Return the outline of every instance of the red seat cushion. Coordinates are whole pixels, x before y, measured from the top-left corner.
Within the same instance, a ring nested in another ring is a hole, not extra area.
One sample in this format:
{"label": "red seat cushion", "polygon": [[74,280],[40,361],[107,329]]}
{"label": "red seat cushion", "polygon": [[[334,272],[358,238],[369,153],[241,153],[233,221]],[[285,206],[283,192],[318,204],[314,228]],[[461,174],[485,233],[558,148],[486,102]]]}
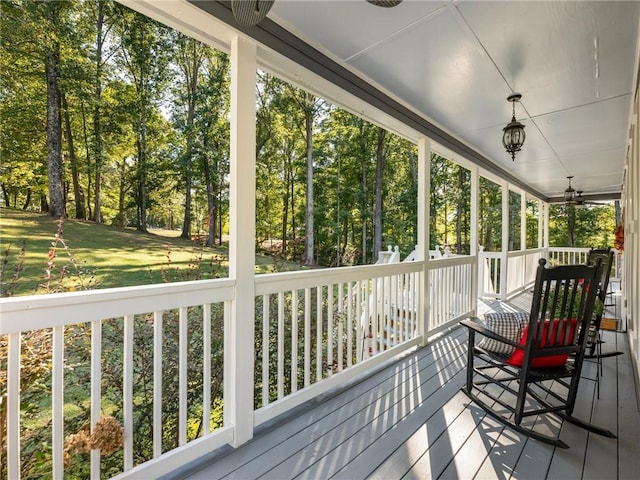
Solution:
{"label": "red seat cushion", "polygon": [[[570,345],[573,343],[576,329],[576,318],[561,322],[557,319],[553,319],[551,344],[548,347]],[[544,357],[537,357],[532,360],[532,367],[537,368],[557,367],[565,364],[569,356],[568,354],[555,355]],[[522,366],[524,358],[524,349],[516,349],[515,351],[507,361],[508,364],[515,366]],[[545,347],[550,323],[547,319],[544,323],[539,342],[539,347]],[[566,335],[566,329],[569,328],[569,342],[555,345],[555,341],[560,323],[562,326],[561,339],[564,339]],[[525,346],[527,341],[528,331],[528,325],[527,325],[519,342],[520,345]]]}

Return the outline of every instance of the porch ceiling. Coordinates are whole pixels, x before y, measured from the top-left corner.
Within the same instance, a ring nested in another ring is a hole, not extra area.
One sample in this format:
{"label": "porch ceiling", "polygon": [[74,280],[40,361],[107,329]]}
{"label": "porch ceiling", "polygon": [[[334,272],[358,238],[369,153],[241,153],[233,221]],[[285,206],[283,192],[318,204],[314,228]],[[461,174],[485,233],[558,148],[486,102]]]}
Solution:
{"label": "porch ceiling", "polygon": [[[620,192],[626,151],[633,93],[637,87],[640,2],[610,1],[580,2],[404,1],[397,7],[388,9],[376,7],[362,0],[276,0],[269,18],[325,55],[371,83],[408,108],[469,146],[505,171],[548,197],[559,197],[567,185],[566,175],[574,175],[573,186],[587,195]],[[524,95],[515,115],[526,127],[527,139],[514,163],[501,145],[502,128],[511,118],[511,105],[505,100],[512,91]]]}

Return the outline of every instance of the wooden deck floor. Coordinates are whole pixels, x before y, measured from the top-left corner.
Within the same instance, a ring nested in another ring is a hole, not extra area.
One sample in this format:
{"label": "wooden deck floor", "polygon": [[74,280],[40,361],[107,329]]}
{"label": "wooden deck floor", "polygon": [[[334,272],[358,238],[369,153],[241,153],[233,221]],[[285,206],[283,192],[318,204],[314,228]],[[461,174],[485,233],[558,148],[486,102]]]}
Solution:
{"label": "wooden deck floor", "polygon": [[[552,428],[560,428],[560,437],[570,445],[570,449],[557,449],[520,435],[487,416],[460,391],[465,371],[466,331],[454,328],[449,334],[352,386],[272,426],[238,449],[218,452],[204,465],[193,466],[188,475],[184,472],[172,478],[207,479],[507,479],[640,479],[640,418],[629,354],[603,359],[604,374],[601,380],[600,399],[596,398],[594,381],[582,381],[575,415],[609,429],[619,436],[615,440],[591,434],[573,425],[549,422]],[[629,350],[623,333],[606,332],[604,350]],[[595,378],[595,363],[587,362],[584,375]],[[519,308],[513,303],[506,308]]]}

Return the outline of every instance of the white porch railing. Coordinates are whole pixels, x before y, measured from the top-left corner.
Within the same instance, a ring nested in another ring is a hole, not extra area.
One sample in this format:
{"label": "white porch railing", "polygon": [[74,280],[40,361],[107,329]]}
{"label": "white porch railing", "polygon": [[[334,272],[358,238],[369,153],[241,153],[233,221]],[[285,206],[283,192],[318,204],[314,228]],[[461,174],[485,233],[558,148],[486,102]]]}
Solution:
{"label": "white porch railing", "polygon": [[[21,377],[21,363],[34,335],[43,338],[49,352],[44,360],[53,366],[38,388],[45,387],[43,404],[50,412],[51,477],[63,478],[66,436],[77,432],[65,430],[68,389],[86,392],[82,403],[88,405],[87,423],[94,425],[103,414],[113,414],[124,427],[124,444],[118,470],[107,473],[122,478],[152,477],[171,470],[214,449],[234,442],[234,427],[221,419],[212,426],[212,413],[218,407],[222,385],[232,381],[223,364],[230,320],[229,308],[239,286],[231,279],[192,282],[1,299],[0,339],[6,339],[7,378],[6,409],[8,478],[20,479],[23,456],[24,433],[29,421],[21,410],[21,402],[30,394]],[[254,339],[247,339],[247,349],[255,348],[255,400],[253,424],[257,426],[404,351],[424,342],[423,332],[434,333],[472,313],[473,257],[458,257],[428,262],[431,310],[429,321],[419,326],[427,307],[421,303],[425,263],[420,261],[271,274],[255,277],[256,310]],[[100,478],[101,452],[94,448],[90,456],[91,477]],[[176,429],[168,436],[165,427],[168,421]],[[78,353],[78,340],[87,350]]]}
{"label": "white porch railing", "polygon": [[477,262],[476,257],[470,256],[455,256],[457,257],[442,258],[428,262],[430,286],[429,334],[435,334],[464,318],[472,315],[475,309],[475,300],[473,296],[472,282],[477,278],[476,270]]}
{"label": "white porch railing", "polygon": [[590,248],[574,247],[548,247],[548,259],[551,265],[581,264],[586,263]]}
{"label": "white porch railing", "polygon": [[479,296],[484,298],[507,299],[514,296],[533,285],[535,278],[535,274],[539,259],[545,256],[545,249],[541,248],[521,251],[511,251],[505,254],[501,252],[485,252],[480,249],[478,264],[479,273],[478,277],[479,287]]}
{"label": "white porch railing", "polygon": [[492,298],[499,299],[502,293],[501,280],[502,252],[486,252],[481,249],[478,253],[478,272],[479,296],[485,298]]}
{"label": "white porch railing", "polygon": [[[50,427],[51,451],[51,477],[63,478],[65,436],[76,432],[65,431],[65,391],[71,388],[80,396],[75,403],[88,406],[92,428],[104,413],[117,411],[124,429],[121,468],[125,473],[143,461],[167,471],[167,451],[181,451],[180,461],[187,462],[233,440],[233,429],[226,425],[211,431],[212,392],[222,387],[223,364],[212,359],[221,357],[224,327],[228,322],[227,304],[234,296],[234,281],[222,279],[149,286],[111,289],[3,299],[1,303],[0,335],[7,340],[7,382],[6,405],[7,472],[10,479],[20,479],[25,417],[21,413],[21,401],[34,393],[30,388],[37,389],[44,409],[50,408]],[[21,376],[21,367],[35,352],[31,349],[40,349],[38,361],[51,363],[49,375],[30,387]],[[90,456],[91,478],[100,478],[100,451],[94,448]],[[169,421],[176,427],[168,439],[165,426]],[[145,454],[138,448],[143,444],[150,445]],[[86,375],[75,375],[76,371],[90,373]]]}
{"label": "white porch railing", "polygon": [[507,255],[507,277],[506,298],[510,298],[518,294],[524,290],[532,286],[535,282],[535,275],[538,264],[538,260],[546,254],[543,248],[531,249],[523,251],[510,251]]}
{"label": "white porch railing", "polygon": [[[549,259],[552,264],[571,264],[575,263],[579,264],[587,262],[589,248],[581,247],[548,247],[548,255]],[[610,282],[619,282],[622,274],[622,253],[614,249],[614,259],[610,278]]]}
{"label": "white porch railing", "polygon": [[254,423],[258,425],[298,405],[403,350],[413,347],[422,341],[418,326],[418,316],[421,309],[416,286],[420,284],[423,267],[423,262],[396,263],[271,274],[256,277],[257,311],[256,328],[256,376],[256,398],[261,399],[257,402]]}
{"label": "white porch railing", "polygon": [[[70,433],[64,429],[68,388],[85,392],[92,426],[102,414],[112,412],[125,427],[119,478],[134,478],[163,474],[214,449],[234,442],[234,425],[223,422],[210,424],[222,385],[233,381],[221,363],[230,325],[229,307],[241,288],[231,279],[192,282],[1,299],[0,339],[5,339],[7,356],[6,410],[8,479],[19,479],[26,418],[21,412],[21,401],[30,393],[21,377],[22,349],[30,348],[29,339],[38,333],[50,347],[50,375],[38,387],[47,386],[43,406],[51,412],[50,425],[51,477],[62,478],[64,468],[64,438]],[[474,283],[481,279],[479,293],[500,295],[501,253],[481,252],[480,257],[460,256],[431,260],[271,274],[255,277],[255,336],[246,342],[247,349],[254,348],[254,398],[253,425],[259,425],[361,374],[391,357],[424,342],[427,337],[475,313]],[[531,283],[541,249],[506,254],[509,263],[507,292],[514,292]],[[91,477],[100,477],[100,451],[91,451]],[[80,378],[71,368],[91,372],[85,384],[68,384]],[[78,359],[79,338],[86,349],[86,363],[69,364]],[[146,454],[141,453],[141,442],[151,445]],[[166,433],[167,421],[174,425],[171,436]],[[153,412],[147,419],[140,409]],[[430,314],[422,326],[423,312]],[[224,400],[221,406],[234,408]],[[425,271],[429,282],[425,289]]]}
{"label": "white porch railing", "polygon": [[[539,258],[547,258],[550,265],[571,264],[583,264],[587,261],[589,248],[569,247],[550,247],[546,248],[531,249],[523,251],[511,251],[506,254],[499,252],[486,252],[480,250],[478,260],[478,274],[479,296],[484,298],[507,299],[512,297],[533,285]],[[622,258],[620,252],[615,252],[611,281],[618,281]],[[506,261],[506,266],[502,264]]]}

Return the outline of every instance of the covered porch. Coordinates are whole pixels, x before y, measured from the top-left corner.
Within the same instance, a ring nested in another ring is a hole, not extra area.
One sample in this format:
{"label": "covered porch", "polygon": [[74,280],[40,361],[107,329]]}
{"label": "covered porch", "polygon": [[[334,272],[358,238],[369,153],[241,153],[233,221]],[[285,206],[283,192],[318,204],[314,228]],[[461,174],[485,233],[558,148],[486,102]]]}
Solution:
{"label": "covered porch", "polygon": [[[430,478],[499,479],[516,478],[537,479],[568,478],[635,479],[640,471],[640,445],[635,441],[640,424],[634,378],[625,334],[606,331],[604,338],[608,349],[621,350],[625,355],[605,360],[599,399],[595,389],[596,364],[590,361],[585,368],[576,415],[593,423],[611,429],[619,438],[613,439],[604,438],[558,420],[535,418],[531,420],[537,430],[559,432],[561,438],[570,444],[570,449],[561,449],[537,442],[511,430],[488,416],[459,390],[464,383],[466,359],[466,330],[454,328],[425,347],[408,353],[348,387],[331,392],[256,433],[254,439],[237,449],[223,449],[167,475],[163,478],[209,479],[214,478],[320,478],[425,479]],[[530,295],[525,294],[499,306],[517,310],[527,306]]]}
{"label": "covered porch", "polygon": [[[485,301],[513,301],[512,308],[525,309],[537,259],[544,257],[563,263],[583,263],[587,250],[549,246],[549,203],[558,200],[559,182],[537,178],[536,189],[526,180],[532,170],[512,173],[480,153],[488,147],[444,130],[398,100],[396,94],[369,83],[319,51],[310,55],[305,45],[277,30],[240,28],[233,23],[228,6],[214,2],[166,2],[126,1],[127,6],[230,53],[232,66],[230,229],[229,278],[8,299],[1,303],[0,335],[7,335],[7,469],[10,480],[21,477],[21,356],[25,332],[51,331],[50,445],[52,478],[64,477],[65,439],[65,332],[79,326],[89,333],[90,357],[82,368],[91,369],[90,406],[92,430],[105,411],[102,390],[104,357],[116,354],[102,342],[106,324],[118,335],[124,438],[117,478],[155,478],[160,477],[227,478],[403,478],[561,478],[569,476],[631,478],[638,475],[638,434],[640,426],[635,388],[640,357],[639,323],[640,248],[640,151],[637,47],[631,93],[622,96],[632,112],[625,128],[623,171],[612,172],[622,179],[622,187],[602,191],[590,199],[621,198],[624,210],[625,250],[614,273],[620,286],[615,313],[625,331],[605,333],[607,344],[626,354],[605,361],[600,400],[596,398],[594,382],[582,381],[579,412],[618,433],[618,440],[599,439],[567,426],[541,424],[541,428],[560,428],[571,449],[561,452],[524,438],[483,417],[459,392],[464,372],[465,337],[456,326],[461,319],[483,313]],[[410,260],[342,268],[255,275],[255,78],[258,67],[271,70],[415,142],[418,148],[417,247]],[[471,170],[471,254],[432,259],[429,249],[429,164],[431,152],[440,152]],[[477,237],[479,177],[483,176],[501,184],[502,191],[502,251],[483,252]],[[509,191],[521,196],[520,232],[525,238],[525,198],[534,198],[538,205],[538,247],[509,251]],[[147,419],[154,455],[141,458],[135,449],[140,440],[138,403],[143,394],[152,399],[152,415]],[[176,368],[176,395],[169,399],[163,384],[164,368]],[[174,445],[165,444],[162,427],[170,416],[178,426]],[[102,478],[100,449],[91,450],[90,478]],[[151,380],[152,389],[142,392],[135,383],[142,370]],[[194,337],[199,339],[198,364],[188,363]],[[152,355],[141,360],[137,352],[141,341],[149,342]],[[223,424],[211,425],[212,410],[223,408]],[[223,405],[216,404],[212,392],[223,390]],[[165,329],[176,327],[168,345]],[[584,373],[594,378],[595,364]],[[331,73],[337,63],[341,68],[338,75]]]}

